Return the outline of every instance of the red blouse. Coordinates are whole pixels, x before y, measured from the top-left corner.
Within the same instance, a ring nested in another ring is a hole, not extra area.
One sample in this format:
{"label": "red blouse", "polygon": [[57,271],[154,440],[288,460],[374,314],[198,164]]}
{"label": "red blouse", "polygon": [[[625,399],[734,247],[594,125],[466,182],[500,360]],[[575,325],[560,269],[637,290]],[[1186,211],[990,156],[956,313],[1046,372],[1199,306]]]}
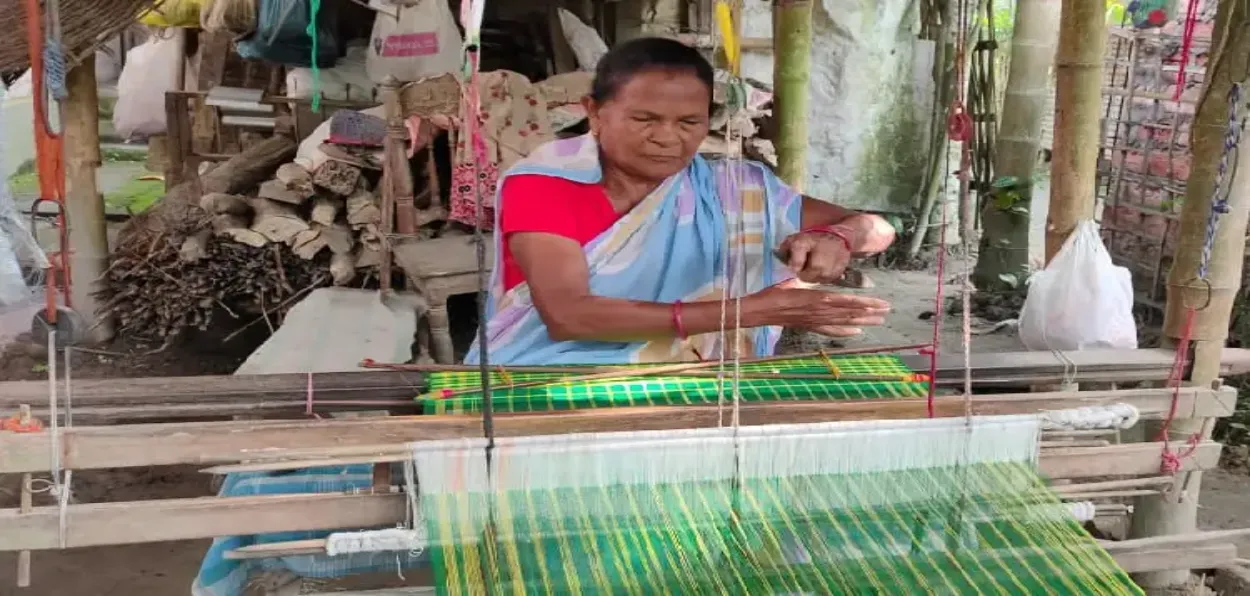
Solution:
{"label": "red blouse", "polygon": [[572,239],[584,246],[609,228],[623,215],[616,212],[602,187],[597,184],[584,184],[549,176],[527,174],[511,176],[506,179],[500,195],[501,207],[500,228],[496,233],[502,234],[503,281],[505,291],[514,287],[526,279],[512,254],[508,241],[511,234],[522,232],[548,233]]}

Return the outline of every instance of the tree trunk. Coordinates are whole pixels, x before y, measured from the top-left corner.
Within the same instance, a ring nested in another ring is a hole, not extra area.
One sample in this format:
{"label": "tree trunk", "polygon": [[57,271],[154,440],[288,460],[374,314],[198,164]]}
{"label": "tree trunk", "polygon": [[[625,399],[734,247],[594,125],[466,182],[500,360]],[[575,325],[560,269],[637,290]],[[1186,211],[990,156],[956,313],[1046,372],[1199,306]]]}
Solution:
{"label": "tree trunk", "polygon": [[[1247,221],[1250,216],[1250,153],[1244,131],[1239,151],[1230,153],[1222,188],[1228,189],[1228,211],[1219,220],[1212,244],[1206,282],[1198,282],[1199,267],[1206,240],[1206,230],[1216,189],[1217,169],[1224,155],[1224,136],[1228,127],[1228,92],[1233,80],[1242,78],[1250,65],[1250,14],[1227,1],[1219,3],[1212,42],[1214,53],[1204,80],[1209,82],[1193,123],[1192,166],[1182,207],[1177,249],[1169,276],[1164,330],[1167,344],[1177,344],[1190,307],[1202,308],[1196,312],[1191,337],[1193,343],[1190,385],[1206,386],[1220,378],[1220,356],[1228,336],[1231,314],[1242,277]],[[1177,476],[1181,488],[1166,495],[1139,498],[1129,531],[1134,538],[1187,533],[1195,530],[1201,478],[1201,471]],[[1209,437],[1212,426],[1209,420],[1177,419],[1169,426],[1173,449],[1180,448],[1194,432]],[[1145,588],[1163,588],[1177,585],[1189,579],[1187,571],[1142,573],[1133,578]],[[1160,431],[1160,423],[1145,425],[1149,437]]]}
{"label": "tree trunk", "polygon": [[98,132],[99,124],[99,111],[94,55],[89,55],[68,72],[67,81],[69,96],[63,105],[66,190],[66,218],[69,231],[69,244],[71,285],[70,290],[74,308],[90,326],[83,339],[91,343],[101,343],[113,338],[113,326],[110,318],[100,315],[96,294],[102,286],[109,258],[104,200],[97,187],[97,171],[101,163]]}
{"label": "tree trunk", "polygon": [[1103,62],[1107,35],[1104,3],[1085,0],[1063,0],[1056,65],[1056,108],[1053,140],[1051,189],[1046,234],[1045,260],[1048,264],[1078,223],[1094,216],[1096,174],[1100,148],[1101,95]]}
{"label": "tree trunk", "polygon": [[773,0],[774,78],[774,112],[777,126],[776,145],[778,160],[777,175],[797,191],[801,192],[806,178],[806,149],[808,142],[808,90],[812,34],[811,27],[813,6],[811,0]]}
{"label": "tree trunk", "polygon": [[1029,209],[1040,147],[1042,127],[1048,98],[1051,66],[1054,60],[1060,21],[1060,0],[1019,0],[1013,32],[1010,66],[1002,109],[993,171],[999,182],[993,198],[982,207],[983,230],[973,281],[980,290],[1001,290],[1016,287],[1028,274],[1030,213]]}

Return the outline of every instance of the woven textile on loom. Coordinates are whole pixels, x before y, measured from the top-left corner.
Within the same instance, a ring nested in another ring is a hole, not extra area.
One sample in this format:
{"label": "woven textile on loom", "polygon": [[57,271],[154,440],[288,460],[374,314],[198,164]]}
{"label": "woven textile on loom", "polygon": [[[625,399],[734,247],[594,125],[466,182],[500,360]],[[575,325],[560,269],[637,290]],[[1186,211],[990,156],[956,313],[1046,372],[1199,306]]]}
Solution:
{"label": "woven textile on loom", "polygon": [[[720,382],[716,378],[689,376],[659,376],[607,379],[601,381],[555,382],[545,385],[508,388],[514,385],[578,375],[564,373],[508,373],[492,372],[492,406],[496,412],[523,412],[608,407],[704,404],[718,402]],[[880,399],[924,396],[928,392],[925,382],[785,379],[740,379],[739,384],[742,400],[747,402],[843,399]],[[825,359],[816,357],[742,364],[742,373],[830,375],[832,367],[838,374],[904,377],[913,373],[897,355],[853,355]],[[480,391],[472,391],[482,383],[479,372],[434,372],[426,376],[430,391],[418,397],[426,414],[459,414],[481,412],[482,400]],[[444,391],[455,391],[453,396],[443,397]]]}
{"label": "woven textile on loom", "polygon": [[1133,595],[1142,593],[1069,514],[1035,472],[1039,426],[1035,416],[853,422],[531,437],[498,439],[488,465],[484,439],[414,443],[414,462],[421,487],[419,511],[429,537],[438,594],[976,594]]}

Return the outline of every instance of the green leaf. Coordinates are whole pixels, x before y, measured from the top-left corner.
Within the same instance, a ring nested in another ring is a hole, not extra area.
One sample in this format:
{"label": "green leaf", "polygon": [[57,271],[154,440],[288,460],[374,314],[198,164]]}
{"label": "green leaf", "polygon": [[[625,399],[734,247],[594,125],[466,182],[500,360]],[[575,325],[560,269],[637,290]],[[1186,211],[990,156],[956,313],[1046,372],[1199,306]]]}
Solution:
{"label": "green leaf", "polygon": [[1014,176],[1004,176],[998,178],[992,183],[992,187],[996,189],[1009,189],[1017,187],[1019,184],[1019,179]]}
{"label": "green leaf", "polygon": [[1018,288],[1019,284],[1019,281],[1016,275],[1008,273],[998,274],[998,279],[1003,282],[1011,288],[1014,289]]}

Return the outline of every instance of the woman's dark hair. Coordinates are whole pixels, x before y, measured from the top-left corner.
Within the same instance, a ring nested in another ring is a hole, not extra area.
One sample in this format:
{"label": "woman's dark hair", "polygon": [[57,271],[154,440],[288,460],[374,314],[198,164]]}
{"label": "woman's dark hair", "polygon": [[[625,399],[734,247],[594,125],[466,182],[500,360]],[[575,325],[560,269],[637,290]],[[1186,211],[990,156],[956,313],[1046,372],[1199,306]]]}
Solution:
{"label": "woman's dark hair", "polygon": [[658,70],[694,74],[706,87],[710,96],[713,90],[714,74],[712,66],[697,50],[673,39],[653,37],[643,37],[624,42],[609,50],[598,62],[590,96],[597,102],[601,103],[613,98],[628,81],[641,72]]}

